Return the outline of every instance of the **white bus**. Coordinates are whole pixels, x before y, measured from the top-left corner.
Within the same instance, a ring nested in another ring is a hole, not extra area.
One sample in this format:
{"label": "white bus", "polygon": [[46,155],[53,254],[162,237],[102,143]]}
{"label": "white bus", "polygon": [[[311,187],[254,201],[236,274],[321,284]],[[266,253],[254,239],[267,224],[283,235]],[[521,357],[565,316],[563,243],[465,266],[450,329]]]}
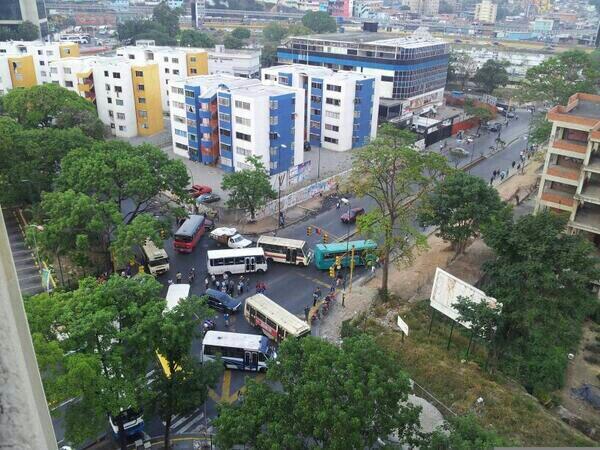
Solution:
{"label": "white bus", "polygon": [[207,251],[207,269],[209,274],[213,275],[221,275],[225,273],[229,275],[233,274],[250,273],[255,272],[262,273],[267,270],[267,264],[263,249],[259,247],[249,247],[251,248],[238,249],[216,250]]}
{"label": "white bus", "polygon": [[290,336],[299,338],[310,334],[310,326],[304,321],[294,315],[264,295],[259,293],[252,296],[246,299],[244,311],[244,315],[247,321],[252,325],[261,329],[266,336],[278,342]]}
{"label": "white bus", "polygon": [[209,361],[214,361],[217,357],[221,357],[225,367],[242,370],[259,371],[265,371],[267,367],[267,360],[277,356],[269,346],[268,340],[265,336],[228,332],[214,331],[210,330],[205,335],[202,344],[202,362]]}
{"label": "white bus", "polygon": [[170,268],[168,255],[166,251],[162,248],[157,247],[151,240],[147,240],[145,244],[142,247],[144,258],[144,262],[148,267],[149,272],[154,276],[168,272]]}
{"label": "white bus", "polygon": [[264,235],[259,237],[257,243],[257,247],[262,247],[268,261],[272,261],[303,266],[308,266],[313,256],[312,250],[308,249],[306,241]]}
{"label": "white bus", "polygon": [[166,296],[166,303],[167,301],[166,311],[170,311],[178,305],[180,301],[188,298],[190,294],[191,286],[190,284],[171,284],[168,289]]}

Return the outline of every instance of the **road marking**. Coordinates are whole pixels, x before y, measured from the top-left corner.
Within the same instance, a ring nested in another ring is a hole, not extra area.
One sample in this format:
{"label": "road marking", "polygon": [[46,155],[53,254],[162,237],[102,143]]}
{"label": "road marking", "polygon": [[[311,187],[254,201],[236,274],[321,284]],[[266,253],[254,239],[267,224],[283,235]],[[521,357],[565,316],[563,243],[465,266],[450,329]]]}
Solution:
{"label": "road marking", "polygon": [[320,280],[306,275],[300,272],[297,273],[302,277],[315,283],[325,287],[329,289],[331,286],[331,284],[328,284]]}
{"label": "road marking", "polygon": [[186,432],[193,426],[194,426],[204,418],[204,414],[202,413],[201,413],[187,424],[179,429],[178,428],[177,432],[182,434]]}
{"label": "road marking", "polygon": [[321,233],[316,235],[321,237],[322,239],[323,234],[327,234],[330,239],[331,240],[336,241],[340,239],[340,237],[333,234],[327,231],[327,230],[320,226],[314,225],[316,224],[312,224],[308,226],[310,226],[314,229],[316,230],[317,229],[321,230]]}
{"label": "road marking", "polygon": [[[239,389],[233,393],[231,394],[229,403],[233,403],[239,399],[240,395],[242,395],[246,392],[247,388],[246,384]],[[258,373],[255,378],[255,381],[260,382],[264,380],[266,375],[263,373]]]}
{"label": "road marking", "polygon": [[171,429],[175,429],[182,424],[191,417],[192,417],[192,415],[184,416],[179,417],[179,415],[177,415],[174,417],[178,419],[174,421],[174,423],[172,419],[171,428]]}
{"label": "road marking", "polygon": [[223,377],[222,387],[221,394],[221,398],[223,402],[230,403],[229,399],[230,397],[231,379],[232,373],[231,375],[231,370],[226,370]]}

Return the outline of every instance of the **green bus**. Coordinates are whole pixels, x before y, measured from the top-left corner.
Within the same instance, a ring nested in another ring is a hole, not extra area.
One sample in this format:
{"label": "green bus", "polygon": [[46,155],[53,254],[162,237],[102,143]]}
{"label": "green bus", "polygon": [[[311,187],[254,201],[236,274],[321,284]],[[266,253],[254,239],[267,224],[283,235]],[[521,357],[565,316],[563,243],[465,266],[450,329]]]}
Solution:
{"label": "green bus", "polygon": [[375,253],[378,244],[371,240],[358,240],[356,241],[342,242],[327,244],[317,244],[314,253],[314,258],[315,266],[319,269],[326,270],[335,264],[335,257],[341,256],[341,265],[348,268],[351,258],[352,249],[354,246],[354,261],[355,265],[365,265],[368,263],[373,263],[377,257]]}

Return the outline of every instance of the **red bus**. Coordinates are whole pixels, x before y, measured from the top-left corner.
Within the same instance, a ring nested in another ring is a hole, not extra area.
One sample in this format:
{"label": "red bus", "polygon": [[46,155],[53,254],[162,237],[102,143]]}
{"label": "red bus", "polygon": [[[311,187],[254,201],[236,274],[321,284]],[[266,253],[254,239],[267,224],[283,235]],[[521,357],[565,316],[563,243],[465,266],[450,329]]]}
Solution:
{"label": "red bus", "polygon": [[184,253],[191,253],[204,233],[206,228],[206,220],[204,215],[192,215],[179,227],[174,236],[174,249],[179,252]]}

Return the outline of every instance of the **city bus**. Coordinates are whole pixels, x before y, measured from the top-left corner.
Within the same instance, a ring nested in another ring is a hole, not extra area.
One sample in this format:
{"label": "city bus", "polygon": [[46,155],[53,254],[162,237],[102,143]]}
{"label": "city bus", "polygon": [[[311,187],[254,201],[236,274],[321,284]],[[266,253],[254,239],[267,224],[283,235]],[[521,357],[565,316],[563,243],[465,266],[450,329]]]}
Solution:
{"label": "city bus", "polygon": [[168,272],[170,268],[168,255],[164,249],[156,246],[151,240],[147,240],[142,247],[142,250],[144,258],[144,263],[148,268],[149,273],[155,276]]}
{"label": "city bus", "polygon": [[207,270],[210,275],[221,275],[225,273],[229,275],[233,274],[248,273],[256,272],[261,273],[266,272],[267,268],[267,262],[262,248],[258,247],[250,247],[241,249],[211,250],[207,252]]}
{"label": "city bus", "polygon": [[268,339],[264,336],[229,332],[214,331],[210,330],[205,335],[202,344],[202,362],[206,362],[213,361],[220,357],[226,368],[253,371],[265,371],[267,368],[267,360],[277,357],[269,345]]}
{"label": "city bus", "polygon": [[174,236],[174,249],[179,252],[184,253],[191,253],[194,249],[201,237],[205,231],[205,216],[199,215],[192,215],[179,227]]}
{"label": "city bus", "polygon": [[275,341],[280,342],[288,336],[299,338],[310,334],[310,326],[305,322],[294,315],[261,293],[258,293],[246,299],[244,311],[244,316],[250,324],[261,329],[264,334]]}
{"label": "city bus", "polygon": [[341,256],[341,265],[349,268],[351,257],[352,248],[354,247],[354,265],[366,265],[370,263],[374,263],[377,258],[375,252],[377,245],[373,240],[358,240],[354,241],[325,244],[317,244],[314,253],[314,258],[315,266],[319,269],[324,270],[328,269],[335,264],[335,257]]}
{"label": "city bus", "polygon": [[296,265],[303,266],[308,266],[313,256],[312,250],[308,249],[305,241],[264,235],[259,237],[257,243],[257,247],[263,247],[267,261],[272,261]]}
{"label": "city bus", "polygon": [[119,419],[123,419],[123,427],[125,435],[129,438],[130,437],[143,434],[144,428],[144,420],[141,413],[131,408],[122,411],[115,417],[109,414],[109,423],[113,434],[115,438],[119,439]]}

